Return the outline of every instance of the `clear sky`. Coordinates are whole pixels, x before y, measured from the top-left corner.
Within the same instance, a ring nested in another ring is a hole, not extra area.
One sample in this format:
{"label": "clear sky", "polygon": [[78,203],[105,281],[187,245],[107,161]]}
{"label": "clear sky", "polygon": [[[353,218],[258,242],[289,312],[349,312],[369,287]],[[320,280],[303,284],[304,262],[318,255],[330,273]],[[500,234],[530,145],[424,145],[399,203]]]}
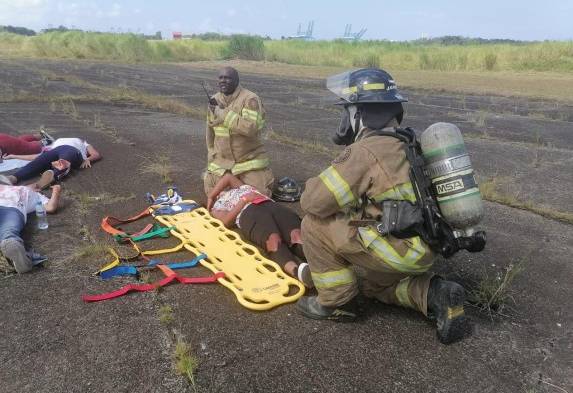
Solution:
{"label": "clear sky", "polygon": [[161,30],[166,38],[174,31],[180,31],[186,34],[207,32],[260,34],[276,38],[295,34],[300,22],[306,30],[306,23],[315,20],[314,35],[317,39],[329,39],[341,36],[347,23],[352,23],[354,32],[366,27],[365,39],[409,40],[424,37],[435,37],[445,35],[458,35],[470,37],[519,39],[524,40],[573,39],[573,0],[482,0],[474,1],[452,0],[410,0],[394,1],[356,0],[352,1],[332,0],[243,0],[239,1],[223,0],[216,1],[176,0],[144,1],[128,0],[0,0],[0,25],[10,24],[39,30],[51,26],[63,25],[87,30],[153,33]]}

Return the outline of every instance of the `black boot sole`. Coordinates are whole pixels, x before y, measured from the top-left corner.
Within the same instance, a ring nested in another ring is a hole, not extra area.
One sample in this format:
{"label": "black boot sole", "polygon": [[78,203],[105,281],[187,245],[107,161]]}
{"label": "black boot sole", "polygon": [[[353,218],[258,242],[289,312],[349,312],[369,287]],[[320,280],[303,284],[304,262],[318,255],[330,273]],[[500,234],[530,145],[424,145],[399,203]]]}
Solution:
{"label": "black boot sole", "polygon": [[448,307],[444,308],[443,312],[437,317],[437,333],[439,341],[444,344],[451,344],[465,337],[469,332],[469,322],[465,314],[463,306],[465,299],[465,292],[462,286],[457,286],[452,288],[447,295]]}

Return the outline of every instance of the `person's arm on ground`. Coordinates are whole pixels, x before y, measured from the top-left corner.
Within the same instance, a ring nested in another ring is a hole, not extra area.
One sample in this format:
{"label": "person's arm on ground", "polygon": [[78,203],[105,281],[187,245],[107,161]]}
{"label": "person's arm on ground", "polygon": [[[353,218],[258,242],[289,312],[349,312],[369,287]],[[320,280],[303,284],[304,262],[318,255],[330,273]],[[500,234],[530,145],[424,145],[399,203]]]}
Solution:
{"label": "person's arm on ground", "polygon": [[101,159],[102,157],[100,153],[91,145],[87,145],[87,157],[83,162],[80,167],[81,168],[91,168],[91,163],[95,162]]}
{"label": "person's arm on ground", "polygon": [[59,185],[53,185],[55,186],[51,186],[52,192],[51,196],[48,202],[44,204],[44,207],[47,213],[52,214],[56,212],[58,207],[60,196],[61,190],[61,186]]}
{"label": "person's arm on ground", "polygon": [[211,210],[214,202],[218,196],[221,192],[228,188],[237,188],[244,184],[238,178],[231,174],[227,173],[219,179],[219,180],[210,193],[207,197],[207,210]]}
{"label": "person's arm on ground", "polygon": [[32,161],[42,153],[38,154],[24,155],[8,154],[4,154],[2,158],[5,159],[19,159],[23,160]]}

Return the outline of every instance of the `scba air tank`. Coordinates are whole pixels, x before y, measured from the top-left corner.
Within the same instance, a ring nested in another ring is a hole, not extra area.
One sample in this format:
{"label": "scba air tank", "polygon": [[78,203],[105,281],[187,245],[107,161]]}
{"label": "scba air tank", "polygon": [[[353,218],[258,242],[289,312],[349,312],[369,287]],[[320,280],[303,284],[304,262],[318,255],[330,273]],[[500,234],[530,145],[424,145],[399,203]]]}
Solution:
{"label": "scba air tank", "polygon": [[462,135],[458,127],[453,124],[440,122],[432,125],[423,132],[420,139],[420,144],[426,165],[425,170],[426,175],[431,179],[433,190],[436,196],[438,206],[446,222],[452,226],[457,236],[470,236],[474,233],[476,225],[481,221],[483,214],[483,205],[480,193]]}

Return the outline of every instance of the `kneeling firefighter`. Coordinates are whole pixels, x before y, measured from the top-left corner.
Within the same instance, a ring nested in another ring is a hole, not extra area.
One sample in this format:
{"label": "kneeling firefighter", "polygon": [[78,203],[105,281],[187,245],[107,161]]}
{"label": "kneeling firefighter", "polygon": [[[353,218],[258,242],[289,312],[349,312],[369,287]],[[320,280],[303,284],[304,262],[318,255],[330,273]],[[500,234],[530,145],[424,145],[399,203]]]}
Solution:
{"label": "kneeling firefighter", "polygon": [[[452,124],[438,123],[425,132],[427,148],[424,152],[413,130],[399,128],[403,115],[402,102],[408,101],[398,92],[395,82],[387,72],[379,69],[360,69],[329,77],[326,86],[343,100],[344,114],[333,142],[347,147],[320,176],[309,179],[301,199],[301,207],[307,213],[302,222],[304,250],[319,295],[300,298],[296,308],[307,318],[352,321],[357,317],[352,301],[358,292],[357,278],[350,265],[357,265],[364,274],[363,293],[386,303],[412,308],[437,321],[437,337],[443,343],[450,343],[463,337],[469,331],[463,308],[465,292],[461,285],[443,279],[428,272],[438,254],[448,257],[459,250],[480,251],[485,244],[485,234],[472,229],[481,217],[481,200],[459,129]],[[451,216],[457,218],[456,227],[448,224],[440,210],[447,200],[456,205]],[[437,188],[442,192],[440,201],[436,194]]]}

